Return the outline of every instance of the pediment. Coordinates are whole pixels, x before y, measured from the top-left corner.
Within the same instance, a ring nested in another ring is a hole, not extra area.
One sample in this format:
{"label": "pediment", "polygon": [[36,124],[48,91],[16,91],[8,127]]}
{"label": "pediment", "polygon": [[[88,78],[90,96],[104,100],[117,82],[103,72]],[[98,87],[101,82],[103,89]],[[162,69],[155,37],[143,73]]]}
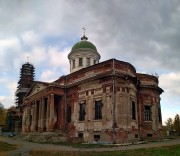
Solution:
{"label": "pediment", "polygon": [[46,89],[48,85],[46,83],[38,82],[36,83],[35,83],[29,91],[26,96],[31,96],[45,89],[45,87]]}

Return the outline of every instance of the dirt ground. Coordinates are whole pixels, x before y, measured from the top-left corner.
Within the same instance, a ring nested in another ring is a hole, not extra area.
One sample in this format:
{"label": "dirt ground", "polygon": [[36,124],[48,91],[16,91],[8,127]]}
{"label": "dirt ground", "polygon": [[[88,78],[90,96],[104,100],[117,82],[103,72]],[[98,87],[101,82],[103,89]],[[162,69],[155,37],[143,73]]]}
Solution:
{"label": "dirt ground", "polygon": [[41,144],[29,142],[17,140],[13,140],[12,138],[2,137],[0,137],[0,141],[2,141],[6,142],[10,144],[14,144],[18,145],[19,148],[15,150],[7,152],[0,152],[0,156],[17,156],[15,155],[27,156],[29,155],[29,151],[34,150],[44,150],[65,151],[107,151],[122,150],[126,150],[143,148],[147,148],[158,147],[174,145],[180,144],[180,138],[173,139],[171,140],[167,140],[159,142],[150,142],[145,144],[127,145],[114,147],[108,148],[75,148],[67,146],[58,145],[46,144]]}

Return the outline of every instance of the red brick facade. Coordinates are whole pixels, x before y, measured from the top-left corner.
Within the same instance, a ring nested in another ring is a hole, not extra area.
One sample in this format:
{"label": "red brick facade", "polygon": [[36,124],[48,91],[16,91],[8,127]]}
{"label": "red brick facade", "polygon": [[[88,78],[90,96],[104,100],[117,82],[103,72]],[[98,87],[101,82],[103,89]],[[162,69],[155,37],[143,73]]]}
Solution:
{"label": "red brick facade", "polygon": [[[83,138],[84,142],[92,142],[96,141],[103,142],[113,142],[120,143],[138,139],[155,138],[162,137],[162,125],[160,107],[160,94],[164,91],[158,87],[158,78],[152,75],[136,73],[136,69],[130,64],[126,62],[119,61],[115,59],[111,59],[104,62],[87,67],[65,76],[61,77],[52,83],[36,82],[34,84],[25,97],[23,105],[23,109],[22,132],[38,131],[52,131],[59,130],[66,131],[70,139],[81,137]],[[84,112],[81,112],[80,107],[81,104],[85,104],[83,106]],[[82,122],[80,120],[80,114],[84,117]]]}

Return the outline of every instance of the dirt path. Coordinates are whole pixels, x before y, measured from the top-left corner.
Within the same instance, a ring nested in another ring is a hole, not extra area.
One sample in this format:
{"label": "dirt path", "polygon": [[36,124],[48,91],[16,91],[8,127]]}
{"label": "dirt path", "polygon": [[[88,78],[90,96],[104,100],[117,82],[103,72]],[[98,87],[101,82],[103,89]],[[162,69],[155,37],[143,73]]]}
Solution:
{"label": "dirt path", "polygon": [[4,137],[0,137],[0,141],[2,141],[6,142],[10,144],[15,144],[19,146],[19,148],[13,151],[8,152],[4,153],[1,153],[0,151],[0,156],[15,156],[21,154],[21,156],[27,156],[29,155],[29,151],[34,150],[50,150],[59,151],[57,150],[64,151],[101,151],[107,151],[122,150],[126,150],[143,148],[147,148],[158,147],[174,145],[180,144],[180,138],[175,139],[166,141],[158,142],[153,142],[145,144],[130,145],[124,146],[120,146],[109,148],[75,148],[67,146],[58,145],[46,144],[41,144],[29,142],[22,141],[16,140],[12,140],[14,139]]}

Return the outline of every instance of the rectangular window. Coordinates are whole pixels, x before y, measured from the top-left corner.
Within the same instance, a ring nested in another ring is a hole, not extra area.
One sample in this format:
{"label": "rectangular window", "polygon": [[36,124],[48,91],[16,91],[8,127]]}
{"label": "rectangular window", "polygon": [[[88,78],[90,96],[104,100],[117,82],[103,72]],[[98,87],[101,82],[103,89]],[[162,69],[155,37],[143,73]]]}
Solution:
{"label": "rectangular window", "polygon": [[132,119],[134,119],[135,121],[136,117],[136,108],[135,103],[136,102],[132,101]]}
{"label": "rectangular window", "polygon": [[82,58],[79,58],[79,66],[82,66],[83,65]]}
{"label": "rectangular window", "polygon": [[87,66],[90,66],[90,58],[87,58]]}
{"label": "rectangular window", "polygon": [[162,122],[161,109],[159,104],[158,109],[158,118],[159,122]]}
{"label": "rectangular window", "polygon": [[84,121],[85,119],[85,113],[86,115],[85,110],[85,103],[81,104],[80,105],[79,117],[79,121]]}
{"label": "rectangular window", "polygon": [[73,68],[75,68],[75,60],[73,60]]}
{"label": "rectangular window", "polygon": [[101,119],[102,119],[102,109],[103,103],[102,105],[102,100],[98,100],[100,101],[95,101],[95,119],[98,119],[96,120]]}
{"label": "rectangular window", "polygon": [[149,106],[144,106],[144,120],[147,121],[151,121],[151,107]]}
{"label": "rectangular window", "polygon": [[67,109],[67,123],[70,123],[71,121],[71,106],[68,106]]}

